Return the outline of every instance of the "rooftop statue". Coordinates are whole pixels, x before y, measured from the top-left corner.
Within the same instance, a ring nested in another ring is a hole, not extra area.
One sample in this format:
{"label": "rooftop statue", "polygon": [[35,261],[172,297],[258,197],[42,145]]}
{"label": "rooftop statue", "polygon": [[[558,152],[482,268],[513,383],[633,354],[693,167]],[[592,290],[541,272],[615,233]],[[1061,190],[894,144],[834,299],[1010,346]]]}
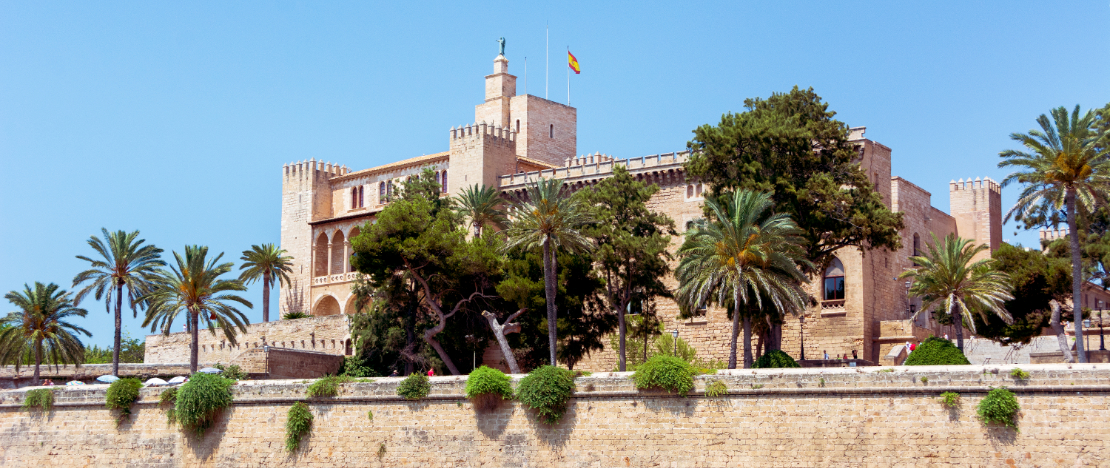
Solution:
{"label": "rooftop statue", "polygon": [[499,54],[500,56],[504,56],[506,40],[503,36],[496,41],[499,43]]}

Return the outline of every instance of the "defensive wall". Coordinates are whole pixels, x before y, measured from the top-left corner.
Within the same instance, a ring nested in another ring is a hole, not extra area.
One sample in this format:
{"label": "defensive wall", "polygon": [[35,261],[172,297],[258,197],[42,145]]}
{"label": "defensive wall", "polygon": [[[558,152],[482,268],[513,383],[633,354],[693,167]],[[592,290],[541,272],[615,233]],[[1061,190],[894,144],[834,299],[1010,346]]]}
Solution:
{"label": "defensive wall", "polygon": [[[609,467],[640,466],[695,467],[781,466],[1107,466],[1110,462],[1110,431],[1103,422],[1110,418],[1110,365],[1024,365],[1031,377],[1020,382],[1009,376],[1009,366],[990,366],[736,370],[697,378],[697,389],[686,397],[634,390],[629,373],[601,373],[576,379],[577,390],[561,423],[546,426],[518,402],[509,402],[490,412],[478,412],[462,397],[466,377],[435,377],[429,398],[409,402],[394,395],[401,378],[379,378],[375,382],[345,384],[336,398],[308,401],[314,417],[311,431],[294,454],[284,451],[286,414],[294,402],[304,400],[305,381],[245,381],[234,387],[235,402],[203,437],[192,436],[169,424],[157,401],[161,389],[145,388],[130,418],[117,427],[115,414],[104,408],[105,385],[58,389],[54,409],[46,414],[19,409],[26,390],[0,391],[0,464],[7,466],[511,466]],[[1019,430],[980,424],[974,408],[991,387],[1008,386],[1020,402]],[[730,393],[717,399],[703,396],[706,382],[725,381]],[[942,407],[938,397],[944,391],[960,392],[963,405],[956,409]]]}
{"label": "defensive wall", "polygon": [[[282,320],[252,324],[247,327],[247,332],[238,334],[236,344],[231,344],[219,329],[214,335],[208,328],[198,333],[200,342],[199,361],[214,363],[234,363],[245,351],[267,347],[283,348],[316,352],[342,356],[351,353],[350,335],[347,316],[325,316],[290,320]],[[166,335],[147,335],[144,363],[189,363],[190,337],[185,331]]]}

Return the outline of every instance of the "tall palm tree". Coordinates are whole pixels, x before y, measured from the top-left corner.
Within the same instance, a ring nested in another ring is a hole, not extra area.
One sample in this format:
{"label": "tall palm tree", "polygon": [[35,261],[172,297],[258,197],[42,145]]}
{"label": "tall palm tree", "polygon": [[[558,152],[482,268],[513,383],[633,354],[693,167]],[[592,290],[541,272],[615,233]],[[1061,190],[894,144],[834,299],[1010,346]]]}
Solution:
{"label": "tall palm tree", "polygon": [[114,303],[115,332],[114,341],[112,375],[118,375],[122,325],[121,311],[124,300],[124,290],[127,290],[127,300],[135,317],[145,305],[136,299],[146,291],[157,274],[157,270],[165,265],[160,256],[163,251],[152,244],[143,246],[145,240],[137,238],[140,231],[126,232],[121,230],[111,233],[102,227],[103,239],[91,236],[88,243],[100,258],[95,259],[80,255],[76,258],[90,262],[90,269],[78,273],[73,279],[73,288],[84,282],[91,282],[78,292],[74,299],[74,306],[78,306],[88,293],[93,293],[96,300],[104,298],[106,309],[110,313]]}
{"label": "tall palm tree", "polygon": [[292,267],[293,257],[284,255],[286,251],[271,243],[260,245],[252,245],[251,250],[244,251],[241,259],[244,263],[240,267],[242,271],[239,278],[246,286],[259,279],[263,281],[263,322],[269,322],[269,300],[270,290],[275,280],[288,287],[291,281],[288,275],[293,272]]}
{"label": "tall palm tree", "polygon": [[752,311],[771,310],[777,313],[795,312],[804,308],[806,296],[802,286],[805,276],[799,266],[809,266],[799,229],[788,214],[772,214],[773,201],[767,193],[741,190],[730,194],[726,193],[717,201],[706,199],[705,204],[712,216],[713,220],[699,219],[685,234],[686,238],[678,252],[680,260],[675,273],[680,286],[676,295],[682,306],[691,310],[712,303],[732,309],[732,327],[729,368],[735,370],[737,362],[737,342],[741,318],[743,314],[744,368],[752,366],[751,333],[751,312],[745,313],[742,308]]}
{"label": "tall palm tree", "polygon": [[950,235],[939,241],[933,234],[931,244],[927,246],[926,255],[910,257],[917,266],[900,274],[899,278],[912,278],[909,294],[922,299],[923,303],[911,319],[915,321],[919,313],[942,303],[945,311],[953,320],[958,348],[963,351],[963,322],[967,322],[972,332],[976,333],[975,322],[972,314],[979,314],[985,323],[988,313],[993,313],[1008,323],[1012,323],[1012,318],[1004,307],[1004,302],[1012,299],[1010,278],[1006,273],[998,270],[993,259],[972,260],[979,253],[989,248],[985,245],[973,245],[972,240]]}
{"label": "tall palm tree", "polygon": [[11,291],[4,297],[21,310],[9,314],[0,320],[0,361],[4,364],[14,363],[17,370],[29,355],[35,364],[32,385],[38,385],[40,377],[40,366],[46,357],[56,366],[61,363],[82,364],[84,356],[84,346],[77,335],[82,333],[91,337],[89,332],[66,321],[69,317],[85,317],[87,312],[74,306],[71,295],[54,283],[46,285],[36,282],[33,289],[25,284],[24,292]]}
{"label": "tall palm tree", "polygon": [[1051,110],[1052,121],[1043,113],[1037,120],[1041,130],[1032,130],[1025,134],[1013,133],[1009,137],[1025,146],[1026,151],[1006,150],[1001,152],[999,167],[1014,167],[1018,169],[1003,180],[1002,186],[1017,182],[1025,186],[1017,202],[1006,215],[1007,222],[1012,215],[1016,220],[1063,208],[1066,212],[1073,274],[1072,300],[1076,333],[1076,348],[1080,363],[1088,363],[1083,341],[1082,330],[1081,289],[1083,280],[1077,221],[1078,210],[1093,211],[1097,202],[1106,203],[1110,180],[1110,146],[1099,142],[1105,135],[1094,128],[1095,115],[1091,110],[1081,116],[1078,104],[1070,115],[1063,106]]}
{"label": "tall palm tree", "polygon": [[483,226],[490,225],[501,228],[505,221],[505,214],[501,208],[504,201],[494,187],[483,185],[475,184],[472,186],[465,188],[463,192],[455,197],[453,201],[457,213],[469,221],[473,229],[474,237],[480,237]]}
{"label": "tall palm tree", "polygon": [[593,247],[590,239],[582,234],[581,227],[593,221],[582,199],[563,190],[563,181],[540,178],[537,182],[527,189],[523,198],[516,200],[509,221],[505,250],[517,248],[530,249],[541,248],[543,253],[545,292],[551,365],[556,365],[557,338],[556,333],[556,250],[560,248],[572,253],[587,251]]}
{"label": "tall palm tree", "polygon": [[164,334],[168,334],[177,315],[183,313],[186,317],[186,324],[191,334],[190,367],[192,372],[197,372],[199,348],[199,324],[203,321],[215,335],[215,328],[220,328],[232,346],[236,344],[236,328],[243,333],[250,320],[231,303],[239,303],[251,309],[252,304],[244,298],[230,292],[241,292],[247,289],[239,279],[229,280],[219,278],[232,270],[232,263],[217,264],[223,254],[206,261],[208,247],[186,245],[184,257],[174,251],[176,266],[171,265],[169,270],[162,270],[156,282],[140,300],[146,301],[148,306],[142,327],[150,326],[152,331],[161,329]]}

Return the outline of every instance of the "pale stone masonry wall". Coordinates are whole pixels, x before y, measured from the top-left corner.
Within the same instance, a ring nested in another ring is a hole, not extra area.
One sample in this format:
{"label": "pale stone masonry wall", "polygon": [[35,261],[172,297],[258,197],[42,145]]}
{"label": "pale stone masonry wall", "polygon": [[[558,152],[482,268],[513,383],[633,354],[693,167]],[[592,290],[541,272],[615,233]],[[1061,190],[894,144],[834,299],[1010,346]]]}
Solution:
{"label": "pale stone masonry wall", "polygon": [[[322,317],[275,321],[250,325],[247,332],[237,336],[238,346],[232,346],[221,333],[213,335],[206,329],[199,332],[200,341],[199,362],[230,363],[248,350],[268,346],[320,352],[337,355],[348,354],[349,329],[347,316],[328,316]],[[144,363],[188,363],[190,339],[188,333],[181,332],[168,335],[147,335]]]}
{"label": "pale stone masonry wall", "polygon": [[[1110,430],[1095,422],[1110,419],[1110,366],[1101,364],[1066,370],[1065,366],[1029,365],[1030,380],[1017,384],[1008,375],[1009,367],[899,368],[892,372],[844,368],[738,371],[698,378],[696,394],[683,398],[656,392],[636,392],[626,374],[598,374],[577,379],[577,392],[560,424],[548,426],[538,422],[532,411],[513,401],[491,412],[478,412],[462,397],[464,378],[435,377],[430,399],[408,402],[395,396],[398,377],[343,385],[338,398],[308,401],[314,417],[311,431],[294,454],[284,451],[284,427],[289,406],[303,398],[308,384],[297,381],[244,382],[234,387],[235,401],[203,438],[186,435],[179,427],[168,425],[157,400],[161,389],[144,388],[130,418],[117,427],[117,414],[104,408],[104,386],[58,389],[54,411],[46,415],[19,410],[24,391],[0,391],[0,463],[4,466],[379,466],[466,466],[575,467],[658,466],[699,467],[769,466],[1102,466],[1110,465]],[[1021,404],[1020,432],[981,424],[974,415],[976,406],[991,386],[1010,386]],[[721,398],[706,398],[697,393],[711,380],[724,380],[731,394]],[[943,391],[959,391],[963,406],[954,410],[941,406],[938,396]]]}

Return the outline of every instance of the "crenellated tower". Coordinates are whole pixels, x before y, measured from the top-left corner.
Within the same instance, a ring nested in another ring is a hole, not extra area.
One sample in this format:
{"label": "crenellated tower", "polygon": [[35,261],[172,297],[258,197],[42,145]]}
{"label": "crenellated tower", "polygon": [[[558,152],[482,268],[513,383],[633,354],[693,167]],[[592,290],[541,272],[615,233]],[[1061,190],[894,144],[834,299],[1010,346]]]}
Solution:
{"label": "crenellated tower", "polygon": [[312,279],[312,221],[332,216],[332,192],[329,180],[349,172],[348,168],[335,164],[311,159],[307,161],[294,162],[283,166],[281,228],[280,245],[293,259],[293,272],[290,286],[279,286],[279,314],[295,311],[308,312],[309,290]]}
{"label": "crenellated tower", "polygon": [[448,193],[459,193],[466,187],[476,184],[482,184],[497,188],[499,176],[513,173],[516,167],[517,149],[516,133],[509,129],[483,122],[450,129],[450,152],[452,176],[448,181]]}
{"label": "crenellated tower", "polygon": [[960,237],[974,240],[976,244],[986,244],[990,249],[975,259],[988,257],[1001,246],[1002,238],[1002,218],[1001,189],[999,184],[988,177],[983,179],[977,178],[950,182],[950,212],[956,223],[957,232]]}

